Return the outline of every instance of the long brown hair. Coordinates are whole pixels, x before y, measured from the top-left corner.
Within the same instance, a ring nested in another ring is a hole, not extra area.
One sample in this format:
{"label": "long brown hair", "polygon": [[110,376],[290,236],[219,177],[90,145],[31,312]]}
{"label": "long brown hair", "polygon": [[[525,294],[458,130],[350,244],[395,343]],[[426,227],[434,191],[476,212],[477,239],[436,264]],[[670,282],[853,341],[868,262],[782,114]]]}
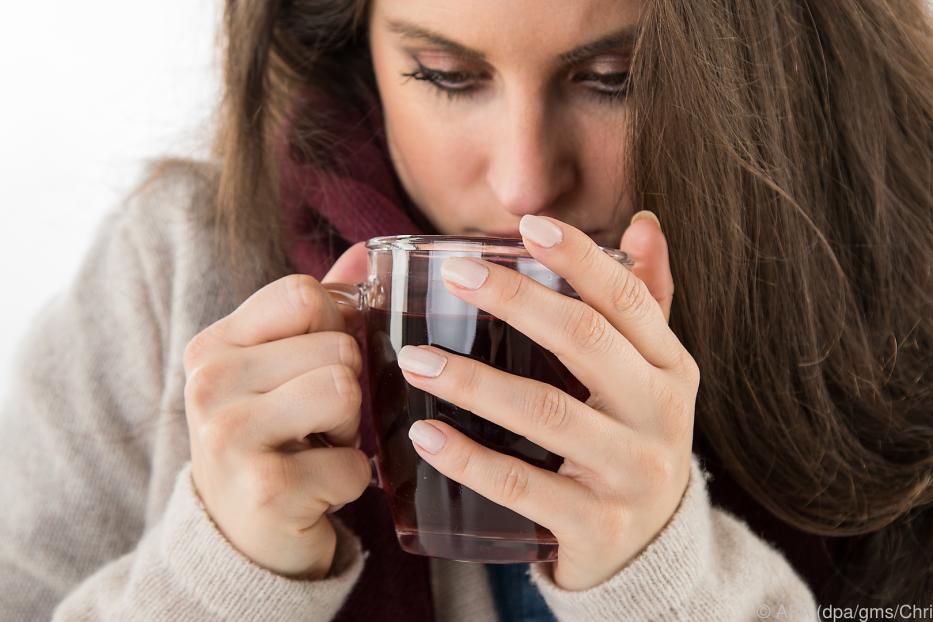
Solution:
{"label": "long brown hair", "polygon": [[[723,0],[719,2],[646,1],[631,73],[631,163],[637,209],[653,209],[665,225],[677,289],[671,322],[703,371],[695,422],[730,474],[750,496],[784,522],[809,533],[849,537],[845,564],[830,593],[816,595],[822,602],[862,604],[926,603],[933,594],[933,404],[931,397],[931,250],[933,246],[933,76],[930,19],[923,0]],[[216,211],[235,246],[261,243],[271,265],[284,265],[274,146],[291,102],[305,86],[355,103],[378,101],[366,46],[367,0],[228,0],[225,15],[225,86],[215,150],[220,166]],[[327,120],[314,107],[299,108],[288,138],[294,156],[326,164]]]}

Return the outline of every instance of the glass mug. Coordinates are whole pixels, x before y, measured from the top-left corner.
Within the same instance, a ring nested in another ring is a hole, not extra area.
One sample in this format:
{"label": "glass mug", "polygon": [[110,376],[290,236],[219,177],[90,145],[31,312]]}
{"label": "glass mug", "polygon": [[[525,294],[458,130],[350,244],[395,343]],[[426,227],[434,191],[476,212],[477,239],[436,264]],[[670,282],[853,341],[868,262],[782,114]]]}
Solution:
{"label": "glass mug", "polygon": [[[514,269],[549,289],[580,299],[566,281],[529,255],[520,239],[429,235],[402,235],[371,238],[367,243],[369,262],[367,282],[356,284],[330,283],[322,284],[334,301],[362,313],[377,456],[372,459],[374,471],[373,483],[386,493],[401,548],[409,553],[473,562],[498,563],[553,561],[557,556],[557,540],[549,530],[442,475],[416,453],[408,437],[409,427],[418,419],[440,419],[480,444],[547,470],[557,471],[563,458],[500,426],[407,383],[397,363],[397,354],[403,346],[427,344],[489,365],[509,373],[549,383],[583,402],[590,393],[566,368],[557,357],[503,321],[452,295],[442,281],[440,264],[449,256],[476,257]],[[624,251],[602,247],[608,255],[629,268],[632,262]]]}

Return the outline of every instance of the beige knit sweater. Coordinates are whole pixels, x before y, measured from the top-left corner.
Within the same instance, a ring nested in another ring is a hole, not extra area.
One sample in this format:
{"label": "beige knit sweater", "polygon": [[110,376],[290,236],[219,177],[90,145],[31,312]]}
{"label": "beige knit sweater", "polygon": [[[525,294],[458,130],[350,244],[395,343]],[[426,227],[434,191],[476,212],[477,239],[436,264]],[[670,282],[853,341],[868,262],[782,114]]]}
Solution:
{"label": "beige knit sweater", "polygon": [[[333,577],[318,581],[300,581],[278,576],[253,564],[226,541],[198,501],[190,479],[189,444],[184,413],[182,351],[190,338],[211,322],[231,312],[248,292],[233,290],[230,267],[219,257],[209,211],[214,175],[196,176],[178,168],[128,199],[105,220],[72,286],[45,307],[22,344],[0,415],[0,616],[3,621],[63,620],[330,620],[346,598],[367,560],[356,536],[338,524],[338,553]],[[559,620],[722,621],[761,619],[764,612],[793,612],[782,619],[817,619],[815,602],[805,585],[778,552],[752,534],[745,524],[710,505],[702,470],[695,459],[690,484],[671,522],[636,560],[602,585],[580,592],[567,592],[554,585],[540,566],[531,575]],[[470,622],[496,619],[483,565],[431,560],[432,576],[438,619]]]}

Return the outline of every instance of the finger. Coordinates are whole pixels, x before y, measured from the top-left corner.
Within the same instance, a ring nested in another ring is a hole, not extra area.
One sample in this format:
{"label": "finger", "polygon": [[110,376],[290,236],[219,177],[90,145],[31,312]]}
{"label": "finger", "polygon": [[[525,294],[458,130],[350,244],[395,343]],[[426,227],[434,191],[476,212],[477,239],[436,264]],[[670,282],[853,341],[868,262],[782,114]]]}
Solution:
{"label": "finger", "polygon": [[636,213],[633,217],[630,225],[624,233],[619,248],[626,252],[634,261],[632,272],[644,282],[652,296],[659,304],[666,320],[669,321],[674,288],[669,259],[667,242],[656,216],[647,210]]}
{"label": "finger", "polygon": [[236,381],[254,392],[263,393],[273,390],[286,382],[311,370],[333,364],[342,364],[352,369],[357,376],[362,372],[362,358],[359,346],[355,338],[346,333],[338,331],[323,331],[278,340],[246,348],[234,349],[226,355],[242,360],[243,376]]}
{"label": "finger", "polygon": [[310,434],[322,432],[330,443],[340,446],[352,446],[355,442],[360,420],[361,389],[354,371],[342,365],[327,365],[310,371],[289,381],[273,390],[253,398],[253,404],[246,416],[248,428],[243,435],[249,445],[267,448],[277,448],[291,441],[301,441]]}
{"label": "finger", "polygon": [[[658,367],[674,368],[682,359],[682,345],[668,326],[661,308],[654,299],[645,284],[636,275],[609,256],[588,236],[580,230],[552,218],[525,215],[519,224],[529,253],[552,271],[565,278],[581,299],[599,312],[622,334],[628,339],[647,361]],[[549,247],[537,244],[529,236],[537,231],[552,231],[559,240]],[[508,300],[512,309],[536,309],[540,307],[526,305],[530,300]],[[494,309],[489,312],[501,317]]]}
{"label": "finger", "polygon": [[371,478],[371,467],[365,453],[357,449],[340,447],[307,450],[289,454],[276,454],[270,457],[271,464],[267,468],[280,469],[280,473],[272,474],[277,477],[283,492],[282,504],[298,510],[314,505],[313,511],[326,511],[329,507],[351,502],[358,498],[367,487]]}
{"label": "finger", "polygon": [[368,253],[365,240],[352,245],[344,251],[321,280],[322,283],[336,282],[349,283],[356,283],[364,281],[368,274]]}
{"label": "finger", "polygon": [[595,504],[593,494],[582,485],[562,475],[533,466],[521,460],[484,447],[441,421],[416,421],[409,433],[415,449],[422,458],[441,473],[495,502],[551,530],[560,539],[560,534],[570,532],[579,521]]}
{"label": "finger", "polygon": [[284,277],[265,286],[253,294],[232,313],[215,323],[208,332],[233,345],[250,346],[312,332],[331,330],[345,331],[345,324],[336,304],[320,283],[311,276],[294,274]]}
{"label": "finger", "polygon": [[[368,253],[365,240],[354,244],[341,255],[328,272],[321,280],[321,284],[334,283],[356,284],[366,281],[368,274]],[[362,325],[362,313],[348,305],[338,303],[337,307],[344,319],[347,332],[354,334]]]}
{"label": "finger", "polygon": [[[451,269],[460,270],[462,266],[480,266],[488,272],[485,280],[476,290],[461,289],[453,283],[448,287],[455,295],[501,319],[516,330],[555,355],[560,361],[591,393],[594,399],[614,415],[633,426],[650,418],[653,411],[648,400],[651,375],[659,373],[606,318],[587,303],[555,291],[528,277],[507,267],[473,258],[447,258],[442,264],[441,274],[447,284],[455,275]],[[658,312],[658,324],[665,330],[669,330]],[[610,403],[610,398],[624,396],[624,401],[614,400]]]}
{"label": "finger", "polygon": [[[547,450],[595,472],[624,469],[626,465],[620,464],[620,457],[630,454],[623,448],[634,441],[632,429],[582,403],[558,388],[536,380],[516,376],[466,357],[458,356],[434,347],[405,345],[399,352],[398,363],[406,380],[414,386],[523,436]],[[447,362],[437,376],[424,375],[428,370],[430,353],[446,358]]]}

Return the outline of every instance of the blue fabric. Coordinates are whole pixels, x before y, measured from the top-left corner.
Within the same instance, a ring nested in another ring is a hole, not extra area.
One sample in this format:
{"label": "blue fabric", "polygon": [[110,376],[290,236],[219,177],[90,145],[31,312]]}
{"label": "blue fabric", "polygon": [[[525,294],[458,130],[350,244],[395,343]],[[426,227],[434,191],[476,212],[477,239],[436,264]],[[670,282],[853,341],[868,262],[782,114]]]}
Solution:
{"label": "blue fabric", "polygon": [[502,622],[557,622],[538,590],[530,580],[529,571],[529,564],[487,564],[486,567],[498,616]]}

